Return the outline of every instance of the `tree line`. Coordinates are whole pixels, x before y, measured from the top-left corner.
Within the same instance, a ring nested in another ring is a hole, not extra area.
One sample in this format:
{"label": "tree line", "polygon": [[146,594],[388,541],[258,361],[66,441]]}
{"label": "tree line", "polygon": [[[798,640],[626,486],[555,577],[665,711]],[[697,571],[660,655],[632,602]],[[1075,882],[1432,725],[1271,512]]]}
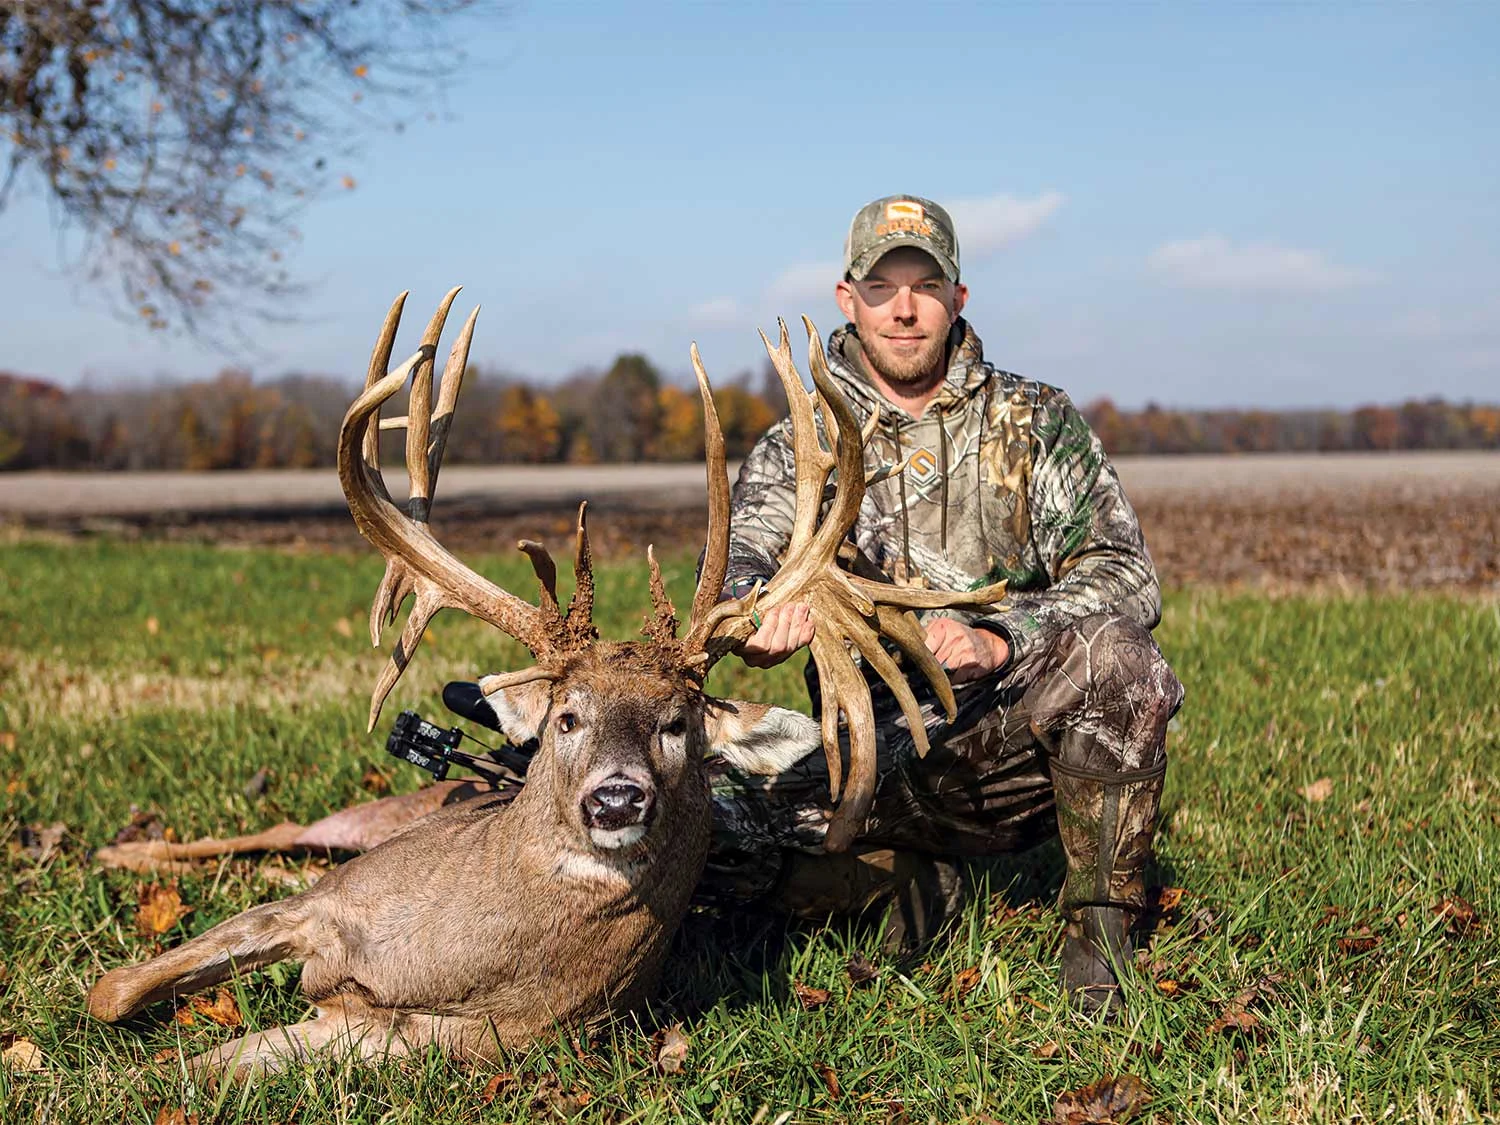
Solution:
{"label": "tree line", "polygon": [[[337,431],[355,388],[334,378],[295,374],[259,381],[243,370],[231,369],[201,381],[67,391],[48,382],[0,373],[0,470],[217,470],[327,467],[334,463]],[[582,371],[553,386],[471,364],[447,449],[450,463],[589,463],[701,460],[703,453],[701,406],[696,388],[668,381],[644,356],[624,353],[605,371]],[[1179,410],[1149,404],[1142,410],[1123,411],[1104,398],[1082,408],[1110,454],[1158,454],[1500,449],[1500,407],[1433,399],[1347,410]],[[779,382],[771,369],[744,373],[714,390],[729,457],[744,456],[761,433],[787,411]],[[388,456],[399,462],[401,434],[387,431]]]}

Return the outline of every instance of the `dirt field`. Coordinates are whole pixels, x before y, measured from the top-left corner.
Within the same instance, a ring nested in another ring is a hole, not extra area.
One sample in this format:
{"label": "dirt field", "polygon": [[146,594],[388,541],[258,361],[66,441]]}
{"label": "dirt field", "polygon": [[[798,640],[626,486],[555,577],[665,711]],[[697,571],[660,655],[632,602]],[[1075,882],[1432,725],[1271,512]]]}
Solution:
{"label": "dirt field", "polygon": [[[1395,589],[1443,587],[1500,592],[1500,455],[1452,454],[1122,458],[1116,463],[1166,582]],[[331,471],[203,474],[0,474],[0,525],[75,535],[106,534],[329,549],[361,548]],[[457,550],[501,550],[523,535],[565,544],[578,500],[590,499],[595,547],[601,556],[694,544],[702,534],[703,469],[693,464],[546,467],[452,467],[442,472],[435,525],[446,543]],[[404,494],[399,472],[390,472],[392,492]]]}

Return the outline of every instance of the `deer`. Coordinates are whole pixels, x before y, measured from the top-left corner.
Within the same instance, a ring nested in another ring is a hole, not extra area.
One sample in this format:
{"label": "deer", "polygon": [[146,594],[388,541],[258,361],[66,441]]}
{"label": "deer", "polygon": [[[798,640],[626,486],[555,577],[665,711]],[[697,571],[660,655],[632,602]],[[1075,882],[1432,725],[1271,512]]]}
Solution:
{"label": "deer", "polygon": [[[429,527],[432,500],[479,310],[465,321],[433,396],[437,347],[457,288],[439,303],[416,353],[387,374],[406,294],[392,303],[372,353],[363,391],[348,408],[338,438],[338,475],[356,526],[388,563],[370,609],[370,637],[376,648],[408,598],[412,607],[371,692],[370,730],[436,612],[458,608],[521,641],[535,663],[480,678],[479,689],[510,737],[538,744],[523,782],[485,790],[457,781],[335,814],[313,826],[283,825],[256,838],[261,848],[303,845],[367,849],[288,899],[256,906],[143,963],[110,969],[87,992],[90,1015],[109,1023],[286,958],[301,961],[300,990],[315,1009],[309,1020],[245,1035],[187,1060],[190,1074],[244,1078],[330,1055],[375,1060],[436,1048],[454,1058],[491,1061],[561,1026],[584,1026],[640,1010],[650,1001],[707,855],[712,817],[704,762],[715,753],[749,771],[771,772],[822,745],[831,770],[828,848],[847,848],[868,812],[874,789],[875,735],[869,686],[851,654],[857,652],[891,685],[924,752],[923,726],[911,689],[881,640],[891,641],[927,678],[952,715],[953,699],[946,675],[923,643],[913,608],[996,602],[1004,585],[956,594],[890,584],[864,574],[845,542],[867,484],[861,449],[867,439],[828,373],[819,335],[806,317],[813,390],[805,390],[782,322],[777,346],[760,334],[790,400],[798,470],[796,526],[780,572],[743,598],[720,599],[728,560],[729,488],[724,445],[708,377],[695,344],[689,349],[704,411],[709,531],[683,636],[653,549],[647,548],[651,610],[637,641],[603,641],[593,622],[593,576],[584,505],[579,509],[574,550],[575,588],[565,609],[558,602],[555,563],[543,544],[522,540],[539,588],[536,604],[500,588],[443,549]],[[816,629],[811,652],[825,687],[822,721],[767,704],[711,698],[703,687],[710,668],[754,630],[759,610],[788,600],[810,604]],[[398,505],[385,485],[378,458],[381,429],[405,429],[409,498]],[[410,380],[407,415],[382,421],[379,411]],[[213,850],[187,843],[169,862]]]}

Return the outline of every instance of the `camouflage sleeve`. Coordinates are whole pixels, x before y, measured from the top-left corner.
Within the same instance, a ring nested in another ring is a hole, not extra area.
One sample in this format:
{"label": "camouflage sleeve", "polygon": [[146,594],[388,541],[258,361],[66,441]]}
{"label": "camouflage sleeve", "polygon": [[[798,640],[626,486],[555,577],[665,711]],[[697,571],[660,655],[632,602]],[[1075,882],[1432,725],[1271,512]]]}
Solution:
{"label": "camouflage sleeve", "polygon": [[768,581],[779,568],[779,560],[790,539],[795,513],[795,468],[789,436],[789,420],[783,420],[765,433],[750,452],[742,466],[732,493],[729,554],[725,593],[741,597],[757,580]]}
{"label": "camouflage sleeve", "polygon": [[1152,629],[1160,619],[1160,593],[1156,573],[1135,514],[1095,433],[1064,393],[1039,406],[1032,436],[1036,446],[1029,492],[1033,542],[1049,580],[1044,588],[1016,592],[1006,598],[1006,609],[976,619],[975,623],[1001,632],[1011,644],[1011,664],[1042,648],[1073,621],[1101,612],[1119,613]]}

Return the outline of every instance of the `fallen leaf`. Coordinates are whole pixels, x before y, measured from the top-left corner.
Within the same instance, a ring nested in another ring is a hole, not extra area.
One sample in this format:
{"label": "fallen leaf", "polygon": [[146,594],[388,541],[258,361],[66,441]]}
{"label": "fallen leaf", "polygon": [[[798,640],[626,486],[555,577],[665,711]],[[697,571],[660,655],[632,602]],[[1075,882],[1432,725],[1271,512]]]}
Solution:
{"label": "fallen leaf", "polygon": [[515,1085],[517,1081],[514,1075],[510,1072],[499,1072],[490,1077],[480,1093],[479,1098],[482,1104],[489,1105],[494,1101],[501,1091]]}
{"label": "fallen leaf", "polygon": [[1299,790],[1300,794],[1308,801],[1312,803],[1320,803],[1326,800],[1333,792],[1334,784],[1331,778],[1324,777],[1313,782]]}
{"label": "fallen leaf", "polygon": [[1186,892],[1184,888],[1178,887],[1155,887],[1154,892],[1154,905],[1156,909],[1164,913],[1178,908]]}
{"label": "fallen leaf", "polygon": [[165,838],[165,828],[157,815],[151,812],[139,810],[133,807],[131,821],[114,836],[113,843],[117,845],[143,840],[161,840]]}
{"label": "fallen leaf", "polygon": [[961,999],[966,996],[978,986],[982,978],[981,969],[972,966],[961,970],[954,975],[951,986],[952,995],[956,999]]}
{"label": "fallen leaf", "polygon": [[43,1070],[45,1066],[45,1058],[40,1048],[32,1041],[19,1037],[0,1053],[0,1063],[12,1071],[25,1072],[35,1072]]}
{"label": "fallen leaf", "polygon": [[1033,1049],[1032,1053],[1033,1057],[1044,1060],[1050,1059],[1056,1057],[1060,1050],[1060,1044],[1055,1040],[1049,1040]]}
{"label": "fallen leaf", "polygon": [[10,730],[0,731],[0,750],[7,751],[15,751],[17,744],[17,736],[15,732]]}
{"label": "fallen leaf", "polygon": [[1182,991],[1182,986],[1176,979],[1162,979],[1155,982],[1157,989],[1164,995],[1170,998],[1180,995]]}
{"label": "fallen leaf", "polygon": [[810,987],[798,981],[793,983],[793,991],[798,1001],[804,1009],[811,1010],[821,1007],[829,1003],[832,997],[830,991],[825,989]]}
{"label": "fallen leaf", "polygon": [[145,628],[148,634],[154,636],[159,633],[159,624],[158,619],[154,616],[148,616],[145,622]]}
{"label": "fallen leaf", "polygon": [[370,793],[382,794],[388,792],[391,783],[384,773],[371,766],[361,777],[361,787]]}
{"label": "fallen leaf", "polygon": [[1129,1120],[1150,1101],[1150,1090],[1142,1080],[1126,1073],[1117,1077],[1106,1077],[1073,1091],[1060,1095],[1054,1105],[1052,1122],[1043,1121],[1040,1125],[1121,1125]]}
{"label": "fallen leaf", "polygon": [[1478,928],[1480,921],[1480,916],[1477,910],[1466,900],[1456,895],[1442,897],[1435,909],[1437,917],[1446,919],[1449,932],[1463,936]]}
{"label": "fallen leaf", "polygon": [[1380,945],[1380,938],[1376,935],[1368,924],[1364,924],[1351,931],[1345,936],[1339,939],[1338,948],[1344,955],[1356,955],[1372,951]]}
{"label": "fallen leaf", "polygon": [[571,1116],[575,1114],[592,1100],[592,1096],[588,1091],[573,1087],[564,1087],[558,1077],[549,1074],[542,1078],[532,1099],[532,1106],[536,1109],[551,1109],[565,1116]]}
{"label": "fallen leaf", "polygon": [[164,1105],[159,1109],[153,1125],[198,1125],[199,1115],[195,1113],[189,1114],[182,1106],[174,1106],[169,1103]]}
{"label": "fallen leaf", "polygon": [[159,884],[143,885],[140,889],[136,921],[137,932],[142,936],[155,936],[166,933],[183,917],[193,909],[183,904],[177,886],[174,882],[166,886]]}
{"label": "fallen leaf", "polygon": [[1258,1016],[1235,1004],[1229,1004],[1221,1015],[1208,1025],[1206,1033],[1210,1035],[1230,1034],[1238,1032],[1252,1039],[1260,1039],[1266,1032]]}
{"label": "fallen leaf", "polygon": [[821,1079],[831,1099],[838,1099],[841,1094],[841,1087],[835,1071],[832,1067],[824,1063],[814,1063],[814,1068]]}
{"label": "fallen leaf", "polygon": [[661,1074],[676,1074],[683,1070],[689,1053],[690,1043],[680,1024],[676,1024],[661,1030],[652,1038],[656,1049],[654,1064]]}
{"label": "fallen leaf", "polygon": [[63,822],[55,822],[45,827],[34,825],[23,826],[19,833],[22,850],[37,863],[45,863],[57,853],[62,840],[66,835],[68,830]]}
{"label": "fallen leaf", "polygon": [[226,988],[219,987],[212,1000],[202,995],[193,997],[173,1014],[175,1021],[184,1025],[194,1025],[196,1016],[201,1015],[212,1023],[224,1027],[240,1027],[243,1019],[233,994]]}
{"label": "fallen leaf", "polygon": [[846,965],[846,972],[852,983],[856,986],[866,985],[874,981],[878,975],[878,968],[863,953],[855,952],[850,957]]}
{"label": "fallen leaf", "polygon": [[344,638],[351,638],[354,634],[353,627],[347,617],[339,617],[334,624],[334,631]]}

